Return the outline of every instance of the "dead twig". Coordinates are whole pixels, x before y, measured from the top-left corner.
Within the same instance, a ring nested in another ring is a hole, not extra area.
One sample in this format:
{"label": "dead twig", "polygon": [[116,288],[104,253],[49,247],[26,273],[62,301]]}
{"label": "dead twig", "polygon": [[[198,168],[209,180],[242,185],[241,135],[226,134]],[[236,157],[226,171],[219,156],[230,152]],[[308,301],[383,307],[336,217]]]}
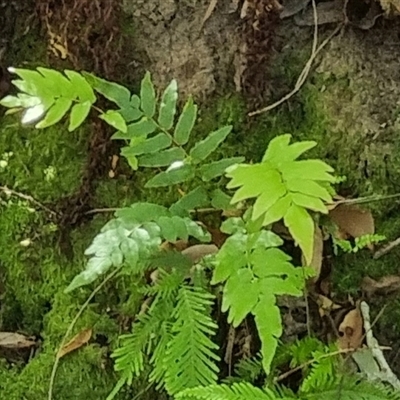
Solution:
{"label": "dead twig", "polygon": [[396,239],[374,253],[373,257],[375,260],[378,259],[389,252],[394,248],[399,245],[400,245],[400,237]]}
{"label": "dead twig", "polygon": [[310,71],[312,65],[316,57],[319,53],[329,42],[342,28],[344,25],[343,23],[339,24],[333,32],[323,41],[319,47],[317,47],[318,43],[318,20],[317,9],[315,0],[313,0],[312,3],[313,7],[314,21],[314,35],[312,49],[310,57],[298,78],[294,88],[292,91],[274,103],[261,109],[251,112],[247,115],[250,117],[264,113],[273,109],[277,107],[288,100],[299,91],[305,82],[307,78]]}
{"label": "dead twig", "polygon": [[47,212],[51,215],[53,216],[57,216],[59,214],[57,213],[41,203],[31,196],[12,190],[5,186],[0,186],[0,191],[4,192],[6,195],[10,196],[14,196],[27,201],[35,205],[39,208],[42,209]]}

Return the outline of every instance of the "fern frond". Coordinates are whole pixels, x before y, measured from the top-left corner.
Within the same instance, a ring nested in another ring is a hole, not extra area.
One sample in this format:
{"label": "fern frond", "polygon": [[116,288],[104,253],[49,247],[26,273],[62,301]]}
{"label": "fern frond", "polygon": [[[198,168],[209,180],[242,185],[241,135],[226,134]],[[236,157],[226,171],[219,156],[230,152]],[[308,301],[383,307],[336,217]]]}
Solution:
{"label": "fern frond", "polygon": [[201,385],[208,385],[216,382],[218,370],[216,363],[220,358],[213,352],[219,347],[209,339],[215,334],[217,327],[209,315],[214,296],[202,289],[197,287],[183,286],[179,291],[178,298],[178,302],[173,314],[175,321],[172,327],[173,338],[169,344],[167,354],[165,361],[166,370],[165,375],[165,387],[169,394],[173,394],[177,393],[187,388],[195,387]]}
{"label": "fern frond", "polygon": [[324,387],[314,389],[309,393],[302,393],[298,398],[302,400],[319,400],[321,399],[328,400],[400,400],[400,391],[395,391],[386,387],[381,384],[374,384],[364,381],[360,381],[355,378],[342,378],[332,379],[328,382],[326,382]]}
{"label": "fern frond", "polygon": [[166,316],[171,315],[173,308],[173,303],[167,299],[157,296],[147,313],[138,317],[138,321],[133,325],[131,334],[124,335],[120,337],[122,345],[113,352],[112,357],[115,358],[115,370],[120,372],[126,377],[126,381],[132,380],[133,376],[139,376],[144,368],[145,355],[151,352],[155,339],[159,337],[160,331],[160,327]]}
{"label": "fern frond", "polygon": [[236,375],[243,381],[254,382],[260,375],[264,373],[262,362],[261,355],[258,355],[253,357],[245,359],[240,360],[235,366],[234,370]]}
{"label": "fern frond", "polygon": [[285,399],[289,400],[289,398],[282,398],[276,397],[274,393],[268,389],[263,390],[254,386],[249,383],[235,383],[229,386],[224,384],[218,385],[216,384],[204,387],[197,387],[185,390],[176,395],[175,398],[185,400],[190,398],[200,400],[253,400],[268,400]]}

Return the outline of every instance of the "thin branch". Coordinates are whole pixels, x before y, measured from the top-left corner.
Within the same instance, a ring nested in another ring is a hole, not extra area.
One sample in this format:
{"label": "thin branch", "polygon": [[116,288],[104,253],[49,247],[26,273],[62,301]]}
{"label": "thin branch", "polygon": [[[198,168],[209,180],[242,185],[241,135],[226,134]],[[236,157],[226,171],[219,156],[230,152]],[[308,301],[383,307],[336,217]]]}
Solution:
{"label": "thin branch", "polygon": [[118,273],[123,267],[119,267],[106,276],[102,282],[95,288],[85,302],[81,307],[78,312],[73,319],[68,327],[66,332],[62,340],[56,355],[55,361],[52,369],[49,386],[48,396],[48,400],[53,400],[53,390],[55,378],[59,363],[60,359],[59,355],[61,350],[66,342],[72,331],[76,323],[86,308],[97,293],[102,289],[104,285]]}
{"label": "thin branch", "polygon": [[5,186],[0,186],[0,191],[5,193],[6,195],[10,196],[14,196],[20,198],[29,202],[35,205],[39,208],[42,209],[47,212],[51,215],[54,216],[58,215],[57,213],[41,203],[31,196],[12,190]]}
{"label": "thin branch", "polygon": [[248,116],[250,117],[264,113],[273,109],[277,107],[288,100],[299,91],[305,82],[310,71],[313,63],[316,57],[320,52],[329,42],[342,28],[344,25],[343,23],[339,24],[331,34],[323,41],[319,47],[317,47],[318,41],[318,20],[317,9],[315,0],[313,0],[312,3],[313,7],[314,19],[314,35],[312,49],[310,57],[299,76],[294,88],[291,92],[286,95],[276,102],[270,105],[258,110],[249,113]]}
{"label": "thin branch", "polygon": [[373,257],[375,260],[378,259],[389,252],[394,248],[399,245],[400,245],[400,237],[389,243],[384,247],[374,253]]}

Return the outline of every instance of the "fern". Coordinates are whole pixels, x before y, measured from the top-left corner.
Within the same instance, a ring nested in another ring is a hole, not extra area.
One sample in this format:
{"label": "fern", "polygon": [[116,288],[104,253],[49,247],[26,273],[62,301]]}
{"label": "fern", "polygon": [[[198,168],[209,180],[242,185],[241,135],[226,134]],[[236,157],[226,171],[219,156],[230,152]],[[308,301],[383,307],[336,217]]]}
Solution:
{"label": "fern", "polygon": [[219,348],[208,338],[216,333],[217,326],[208,315],[210,307],[212,303],[213,296],[201,288],[187,286],[183,286],[179,291],[177,304],[173,316],[175,320],[171,330],[173,337],[169,344],[165,364],[166,369],[165,376],[165,386],[169,394],[174,394],[188,388],[215,383],[217,378],[218,368],[215,362],[220,359],[213,351]]}
{"label": "fern", "polygon": [[321,399],[330,400],[400,400],[400,392],[388,388],[380,384],[374,384],[367,382],[358,380],[354,377],[340,377],[342,378],[331,379],[322,387],[313,389],[312,392],[300,394],[298,399],[305,400],[319,400]]}
{"label": "fern", "polygon": [[277,397],[270,389],[261,389],[254,386],[249,383],[243,383],[235,383],[229,386],[224,384],[218,385],[212,385],[204,387],[199,387],[185,390],[176,395],[175,398],[184,400],[188,399],[209,400],[263,400],[274,400],[278,399],[289,400],[289,397]]}
{"label": "fern", "polygon": [[262,345],[263,366],[266,372],[270,372],[271,363],[277,347],[278,339],[282,333],[282,326],[279,308],[276,304],[276,296],[287,294],[297,296],[301,296],[305,277],[309,271],[296,268],[290,263],[291,258],[276,247],[284,242],[271,231],[263,230],[248,234],[243,232],[247,229],[239,219],[229,221],[225,224],[230,232],[237,231],[227,239],[216,257],[216,264],[212,280],[212,284],[225,283],[223,295],[222,311],[229,311],[228,320],[235,327],[239,325],[249,313],[253,313]]}
{"label": "fern", "polygon": [[314,222],[308,210],[325,214],[328,212],[325,202],[331,202],[332,198],[330,193],[321,182],[331,183],[335,180],[331,174],[332,168],[320,160],[296,160],[300,155],[317,144],[312,141],[296,143],[289,145],[291,135],[282,135],[271,140],[261,163],[251,165],[245,164],[235,165],[227,169],[227,176],[231,179],[227,188],[238,188],[233,197],[232,204],[251,198],[256,198],[252,214],[252,219],[257,221],[261,217],[263,226],[267,226],[282,219],[291,234],[300,247],[308,263],[312,261],[313,249]]}

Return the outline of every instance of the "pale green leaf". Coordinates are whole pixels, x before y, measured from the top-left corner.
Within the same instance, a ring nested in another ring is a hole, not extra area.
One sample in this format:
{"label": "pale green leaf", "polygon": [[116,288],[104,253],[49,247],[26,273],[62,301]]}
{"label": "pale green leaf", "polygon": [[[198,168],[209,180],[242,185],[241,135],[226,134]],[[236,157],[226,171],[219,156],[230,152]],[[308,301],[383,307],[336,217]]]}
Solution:
{"label": "pale green leaf", "polygon": [[170,207],[171,213],[180,216],[189,216],[189,211],[194,210],[198,208],[205,207],[209,206],[210,200],[208,194],[206,190],[203,186],[198,186],[197,188],[186,194],[179,200]]}
{"label": "pale green leaf", "polygon": [[[257,277],[262,278],[274,276],[278,277],[289,276],[295,274],[295,270],[294,266],[290,263],[291,259],[287,254],[280,250],[276,248],[270,248],[268,249],[259,247],[255,249],[249,256],[250,263],[252,264],[254,273]],[[272,288],[269,292],[272,293]]]}
{"label": "pale green leaf", "polygon": [[168,186],[187,181],[194,178],[195,174],[195,171],[192,165],[184,165],[181,167],[159,173],[147,182],[145,186],[146,188],[159,187],[163,187]]}
{"label": "pale green leaf", "polygon": [[37,97],[28,95],[24,93],[19,93],[17,96],[21,103],[20,106],[25,108],[32,107],[36,106],[41,104],[41,100]]}
{"label": "pale green leaf", "polygon": [[311,196],[318,197],[328,203],[332,202],[332,197],[326,188],[322,186],[317,182],[310,180],[295,178],[297,179],[291,179],[286,181],[286,184],[289,191],[302,193],[305,195]]}
{"label": "pale green leaf", "polygon": [[121,108],[125,108],[129,106],[131,95],[129,90],[125,87],[116,83],[107,81],[92,74],[84,72],[84,75],[87,80],[95,90],[109,100],[117,104]]}
{"label": "pale green leaf", "polygon": [[262,160],[264,162],[268,161],[273,163],[277,158],[285,156],[284,155],[284,154],[288,147],[291,139],[291,135],[289,134],[283,134],[285,135],[280,135],[272,139],[269,143],[266,151],[264,156]]}
{"label": "pale green leaf", "polygon": [[[190,218],[182,218],[185,223],[188,235],[200,241],[201,242],[210,242],[212,238],[211,239],[211,234],[196,222],[194,221]],[[173,218],[178,218],[174,216]]]}
{"label": "pale green leaf", "polygon": [[195,123],[197,116],[197,105],[194,104],[192,97],[190,97],[187,101],[179,118],[174,132],[174,138],[175,142],[179,145],[183,145],[187,143],[189,139],[190,135]]}
{"label": "pale green leaf", "polygon": [[[6,107],[10,108],[19,107],[23,107],[21,100],[16,96],[9,95],[4,97],[0,100],[0,105]],[[36,98],[37,97],[31,96],[32,98]],[[40,103],[40,98],[39,100],[39,105]]]}
{"label": "pale green leaf", "polygon": [[125,156],[126,160],[127,160],[130,167],[135,171],[137,171],[139,166],[138,165],[138,158],[135,156]]}
{"label": "pale green leaf", "polygon": [[68,111],[72,104],[72,100],[66,98],[60,97],[55,101],[54,105],[50,108],[45,116],[35,127],[39,129],[42,128],[46,128],[55,124],[61,120]]}
{"label": "pale green leaf", "polygon": [[254,204],[253,209],[252,219],[255,220],[262,216],[264,214],[280,199],[286,195],[287,191],[285,185],[282,181],[279,173],[269,173],[266,177],[266,182],[264,183],[263,192],[260,196],[258,196]]}
{"label": "pale green leaf", "polygon": [[96,97],[92,88],[84,76],[75,71],[69,70],[65,70],[64,72],[67,76],[71,82],[73,89],[81,102],[89,101],[92,104],[96,102]]}
{"label": "pale green leaf", "polygon": [[65,97],[74,100],[78,97],[78,90],[74,86],[70,80],[69,80],[62,74],[58,71],[51,69],[40,67],[36,69],[43,75],[46,80],[46,85],[47,83],[49,89],[55,94],[60,93],[62,97]]}
{"label": "pale green leaf", "polygon": [[207,158],[211,153],[215,151],[218,147],[226,138],[232,130],[232,126],[226,126],[219,129],[209,134],[207,138],[195,144],[195,146],[190,150],[190,155],[193,159],[197,161],[201,161]]}
{"label": "pale green leaf", "polygon": [[262,193],[265,182],[265,174],[271,170],[263,164],[250,165],[242,164],[240,165],[230,167],[226,174],[232,180],[227,185],[227,189],[235,188],[241,186],[236,192],[232,200],[232,204],[249,198],[256,197]]}
{"label": "pale green leaf", "polygon": [[300,247],[303,253],[306,260],[307,265],[310,265],[313,255],[313,249],[314,233],[315,225],[313,220],[309,213],[305,209],[294,204],[292,204],[285,214],[284,219],[285,226],[288,228],[290,233],[295,241]]}
{"label": "pale green leaf", "polygon": [[51,91],[47,84],[46,79],[37,71],[16,68],[11,71],[16,74],[22,78],[22,81],[11,81],[16,86],[22,91],[31,95],[39,97],[43,101],[50,98],[53,98],[58,94]]}
{"label": "pale green leaf", "polygon": [[152,153],[156,153],[170,146],[172,142],[170,137],[164,133],[160,133],[153,137],[133,145],[129,147],[124,147],[121,152],[124,156],[136,156],[144,154]]}
{"label": "pale green leaf", "polygon": [[153,167],[151,168],[169,166],[177,161],[181,161],[185,159],[185,153],[182,148],[174,147],[173,148],[152,154],[146,154],[140,157],[139,158],[139,165],[143,167]]}
{"label": "pale green leaf", "polygon": [[334,178],[330,173],[334,171],[329,165],[324,162],[320,160],[302,160],[300,161],[295,161],[286,163],[280,166],[280,170],[285,180],[291,180],[298,179],[319,181],[323,181],[334,182]]}
{"label": "pale green leaf", "polygon": [[292,203],[291,195],[289,194],[283,197],[282,197],[268,209],[264,216],[263,226],[267,226],[282,219],[287,212]]}
{"label": "pale green leaf", "polygon": [[222,222],[222,223],[220,228],[221,232],[226,233],[230,235],[237,233],[245,234],[246,232],[246,227],[245,223],[243,219],[239,217],[232,217]]}
{"label": "pale green leaf", "polygon": [[172,219],[169,217],[162,217],[158,218],[157,222],[161,229],[161,233],[163,238],[169,242],[173,243],[177,241],[178,235],[176,228],[173,223]]}
{"label": "pale green leaf", "polygon": [[147,136],[155,131],[157,127],[153,120],[149,120],[147,117],[143,117],[140,121],[127,125],[127,132],[116,132],[112,137],[112,139],[126,139],[131,140],[135,138],[147,137]]}
{"label": "pale green leaf", "polygon": [[103,119],[106,122],[111,126],[120,131],[126,133],[127,131],[127,127],[125,121],[119,112],[112,110],[108,110],[107,112],[99,115],[99,118]]}
{"label": "pale green leaf", "polygon": [[302,193],[292,193],[292,195],[291,195],[293,203],[304,208],[306,208],[316,212],[321,212],[319,213],[328,214],[328,210],[325,204],[319,198],[306,195]]}
{"label": "pale green leaf", "polygon": [[222,312],[225,312],[229,310],[228,319],[228,323],[232,323],[233,327],[239,326],[246,316],[251,313],[258,302],[259,298],[259,289],[258,282],[253,279],[253,274],[249,269],[241,268],[230,275],[229,279],[225,285],[224,290],[223,300],[221,308]]}
{"label": "pale green leaf", "polygon": [[227,158],[207,164],[201,166],[199,170],[203,181],[209,181],[224,174],[226,169],[232,165],[240,163],[246,159],[243,157],[233,157],[231,158]]}
{"label": "pale green leaf", "polygon": [[153,83],[152,84],[151,76],[149,72],[147,72],[141,83],[140,95],[141,103],[141,108],[144,113],[148,118],[152,118],[154,116],[156,107],[156,95]]}
{"label": "pale green leaf", "polygon": [[251,249],[262,248],[277,247],[283,245],[283,240],[276,234],[270,230],[263,229],[249,235],[248,245]]}
{"label": "pale green leaf", "polygon": [[240,233],[236,233],[227,239],[216,256],[216,265],[211,283],[214,284],[221,283],[227,280],[231,275],[235,273],[241,268],[245,267],[247,264],[247,257],[246,253],[247,249],[247,236]]}
{"label": "pale green leaf", "polygon": [[282,333],[282,323],[279,309],[275,303],[275,296],[264,294],[260,299],[258,305],[254,308],[253,312],[257,329],[261,342],[261,349],[263,366],[266,373],[269,374],[271,368],[271,364],[275,354],[278,344],[278,340]]}
{"label": "pale green leaf", "polygon": [[74,104],[71,110],[69,128],[68,126],[68,131],[71,132],[76,129],[84,122],[88,115],[90,111],[91,107],[91,103],[88,101],[81,103]]}
{"label": "pale green leaf", "polygon": [[162,96],[161,101],[159,112],[158,121],[159,125],[163,128],[167,130],[171,129],[173,125],[174,118],[176,111],[176,104],[178,96],[177,88],[178,89],[176,80],[172,80],[171,82],[165,90]]}

